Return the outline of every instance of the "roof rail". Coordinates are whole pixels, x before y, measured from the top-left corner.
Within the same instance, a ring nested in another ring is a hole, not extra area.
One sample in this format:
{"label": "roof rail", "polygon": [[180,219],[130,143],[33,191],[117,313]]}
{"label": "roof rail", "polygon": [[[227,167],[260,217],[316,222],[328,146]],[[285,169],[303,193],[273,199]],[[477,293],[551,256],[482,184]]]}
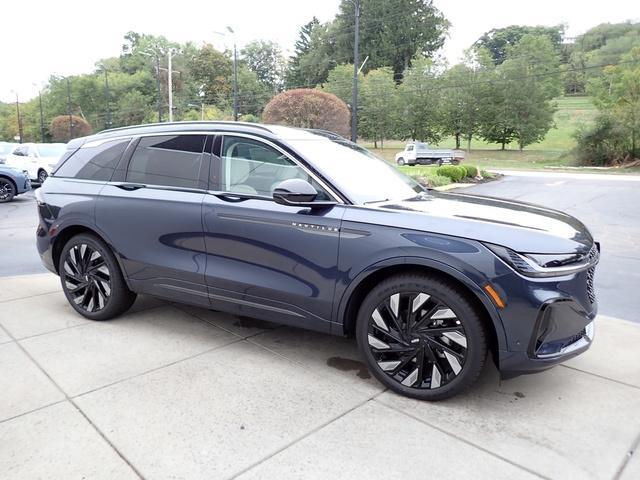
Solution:
{"label": "roof rail", "polygon": [[127,130],[133,130],[143,128],[163,126],[170,126],[174,125],[177,126],[200,125],[243,125],[264,130],[271,133],[271,131],[266,127],[260,124],[249,122],[223,121],[179,121],[175,122],[170,122],[154,123],[137,125],[120,127],[103,130],[97,133],[96,135]]}

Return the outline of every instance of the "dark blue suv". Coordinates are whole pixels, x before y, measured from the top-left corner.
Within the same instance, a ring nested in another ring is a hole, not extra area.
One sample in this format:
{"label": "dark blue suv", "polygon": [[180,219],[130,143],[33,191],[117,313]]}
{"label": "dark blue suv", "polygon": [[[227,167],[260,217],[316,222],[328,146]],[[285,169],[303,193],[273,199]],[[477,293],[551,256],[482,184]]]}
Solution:
{"label": "dark blue suv", "polygon": [[151,125],[112,130],[72,141],[52,175],[37,193],[40,220],[36,241],[45,266],[60,276],[63,290],[73,308],[88,319],[107,320],[126,311],[139,293],[245,316],[341,335],[355,335],[363,357],[373,374],[388,387],[405,395],[433,401],[452,396],[477,380],[489,352],[504,376],[543,370],[590,347],[597,306],[592,282],[600,248],[584,225],[569,215],[534,205],[486,197],[429,191],[362,148],[330,132],[241,123],[201,122]]}

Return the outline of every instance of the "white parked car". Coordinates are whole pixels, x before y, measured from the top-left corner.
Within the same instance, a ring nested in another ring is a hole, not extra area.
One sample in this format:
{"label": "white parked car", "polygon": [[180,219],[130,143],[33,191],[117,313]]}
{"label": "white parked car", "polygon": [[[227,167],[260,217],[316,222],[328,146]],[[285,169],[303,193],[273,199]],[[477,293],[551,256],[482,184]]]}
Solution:
{"label": "white parked car", "polygon": [[51,172],[66,149],[66,144],[60,143],[24,143],[16,146],[12,152],[6,157],[5,164],[21,171],[27,171],[31,181],[44,182]]}
{"label": "white parked car", "polygon": [[451,164],[458,165],[464,158],[464,152],[459,150],[441,149],[431,149],[428,144],[420,142],[413,142],[407,144],[402,152],[397,153],[395,157],[397,165],[427,165],[436,164],[440,165],[445,164]]}
{"label": "white parked car", "polygon": [[18,144],[6,142],[0,142],[0,164],[4,164],[6,159],[6,156],[12,152]]}

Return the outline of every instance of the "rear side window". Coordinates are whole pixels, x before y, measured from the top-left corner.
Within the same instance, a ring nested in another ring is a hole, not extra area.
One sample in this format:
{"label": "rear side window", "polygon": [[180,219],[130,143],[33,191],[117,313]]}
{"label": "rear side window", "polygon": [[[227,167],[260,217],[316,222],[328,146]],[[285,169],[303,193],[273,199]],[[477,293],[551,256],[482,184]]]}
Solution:
{"label": "rear side window", "polygon": [[95,147],[81,148],[74,153],[64,162],[65,153],[61,160],[64,161],[54,173],[54,177],[62,177],[101,181],[109,181],[124,151],[129,143],[130,139],[120,139],[102,143]]}
{"label": "rear side window", "polygon": [[202,162],[202,156],[206,135],[168,135],[162,136],[142,137],[131,159],[125,181],[153,185],[171,186],[187,188],[199,188],[199,179]]}

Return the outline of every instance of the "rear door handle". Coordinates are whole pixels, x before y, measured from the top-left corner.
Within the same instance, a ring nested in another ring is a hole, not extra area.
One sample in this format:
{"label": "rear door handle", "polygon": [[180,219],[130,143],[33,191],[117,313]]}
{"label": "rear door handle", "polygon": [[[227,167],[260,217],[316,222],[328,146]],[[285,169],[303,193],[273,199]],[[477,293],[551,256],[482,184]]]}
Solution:
{"label": "rear door handle", "polygon": [[128,183],[123,183],[125,184],[121,184],[117,185],[117,187],[123,189],[123,190],[132,191],[142,188],[146,187],[145,186],[144,184]]}

